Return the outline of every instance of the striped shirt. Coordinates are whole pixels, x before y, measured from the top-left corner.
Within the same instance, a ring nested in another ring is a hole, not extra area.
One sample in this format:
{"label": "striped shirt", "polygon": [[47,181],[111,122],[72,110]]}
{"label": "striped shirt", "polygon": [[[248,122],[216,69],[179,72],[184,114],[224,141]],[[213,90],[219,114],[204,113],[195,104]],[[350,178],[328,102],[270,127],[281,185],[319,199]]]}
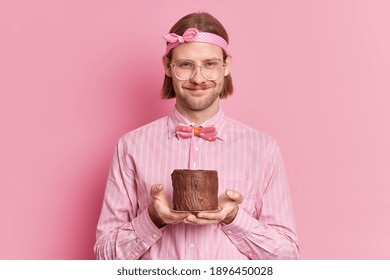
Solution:
{"label": "striped shirt", "polygon": [[153,224],[148,213],[148,207],[152,201],[149,188],[154,184],[161,183],[170,198],[172,194],[171,172],[175,169],[188,169],[191,164],[190,149],[191,139],[178,140],[175,130],[179,123],[192,124],[174,108],[171,114],[130,132],[121,137],[116,146],[108,177],[102,209],[97,228],[97,239],[94,250],[97,259],[268,259],[296,259],[298,252],[297,241],[287,181],[279,146],[271,137],[225,116],[221,108],[216,115],[201,125],[206,126],[213,125],[217,128],[218,137],[216,141],[211,142],[195,137],[195,149],[198,169],[218,171],[220,194],[229,188],[240,192],[244,198],[233,222],[229,224],[195,225],[181,223],[173,225],[167,225],[160,229]]}

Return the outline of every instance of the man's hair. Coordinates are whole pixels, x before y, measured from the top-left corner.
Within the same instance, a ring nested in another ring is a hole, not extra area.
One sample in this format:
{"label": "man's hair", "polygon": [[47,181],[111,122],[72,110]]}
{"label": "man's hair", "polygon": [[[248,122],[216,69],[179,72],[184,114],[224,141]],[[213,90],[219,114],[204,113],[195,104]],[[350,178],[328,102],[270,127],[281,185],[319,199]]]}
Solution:
{"label": "man's hair", "polygon": [[[204,12],[197,13],[192,13],[185,16],[178,21],[171,29],[168,33],[175,33],[182,36],[185,31],[190,28],[195,28],[202,32],[206,32],[215,34],[225,39],[227,43],[229,43],[228,34],[223,26],[216,18],[209,14]],[[162,93],[161,95],[162,99],[170,99],[175,97],[175,92],[173,87],[172,78],[165,75],[164,82],[162,88]],[[224,77],[224,83],[222,91],[220,94],[220,98],[227,98],[228,96],[233,94],[233,84],[231,76],[229,72],[229,75]],[[172,57],[173,48],[167,55],[168,59],[168,68]],[[223,60],[225,61],[227,57],[227,53],[223,49]]]}

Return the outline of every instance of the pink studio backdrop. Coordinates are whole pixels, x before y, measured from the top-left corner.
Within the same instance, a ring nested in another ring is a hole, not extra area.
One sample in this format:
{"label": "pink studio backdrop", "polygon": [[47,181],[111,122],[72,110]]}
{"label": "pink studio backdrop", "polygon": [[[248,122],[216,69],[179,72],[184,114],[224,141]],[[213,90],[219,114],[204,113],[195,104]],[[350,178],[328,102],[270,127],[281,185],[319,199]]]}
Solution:
{"label": "pink studio backdrop", "polygon": [[208,11],[221,20],[229,31],[231,42],[230,49],[234,59],[233,74],[235,95],[222,103],[227,114],[273,136],[280,144],[289,176],[300,243],[301,259],[390,259],[390,109],[390,38],[389,1],[338,0],[322,1],[303,0],[297,1],[149,1],[44,1],[1,1],[0,8],[0,110],[0,259],[94,259],[95,228],[100,211],[107,174],[115,143],[124,133],[169,113],[175,102],[159,100],[159,93],[163,77],[161,58],[165,48],[162,37],[178,18],[193,11]]}

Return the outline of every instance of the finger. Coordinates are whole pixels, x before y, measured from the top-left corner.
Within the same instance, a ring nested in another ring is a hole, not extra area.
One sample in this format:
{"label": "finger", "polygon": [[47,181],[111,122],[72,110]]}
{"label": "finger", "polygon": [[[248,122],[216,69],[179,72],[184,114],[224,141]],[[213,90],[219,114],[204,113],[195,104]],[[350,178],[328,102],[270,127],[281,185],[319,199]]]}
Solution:
{"label": "finger", "polygon": [[183,221],[186,223],[187,223],[195,225],[201,225],[212,224],[216,224],[220,222],[220,220],[218,219],[213,220],[211,219],[206,219],[195,217],[197,216],[191,215],[193,216],[189,216]]}
{"label": "finger", "polygon": [[156,210],[159,214],[161,216],[165,219],[171,221],[177,221],[179,222],[185,219],[188,215],[188,213],[181,213],[173,212],[170,208],[165,205],[161,205],[164,207],[160,207]]}
{"label": "finger", "polygon": [[175,220],[179,220],[181,221],[187,218],[188,217],[188,213],[177,213],[171,212],[171,214],[170,214],[173,219]]}
{"label": "finger", "polygon": [[204,213],[199,213],[196,217],[200,219],[213,220],[223,220],[226,216],[226,214],[221,212],[216,213],[212,213],[202,212]]}
{"label": "finger", "polygon": [[239,204],[243,201],[243,197],[240,192],[235,191],[233,190],[228,189],[225,193],[227,197],[228,197],[232,200]]}
{"label": "finger", "polygon": [[163,185],[161,184],[156,184],[152,185],[150,192],[151,196],[155,198],[163,189]]}
{"label": "finger", "polygon": [[196,216],[195,215],[190,213],[191,214],[188,214],[185,220],[187,221],[185,222],[190,222],[196,220]]}
{"label": "finger", "polygon": [[183,218],[183,223],[188,224],[195,224],[192,222],[196,220],[196,217],[193,217],[193,215],[189,214],[191,215],[188,215],[184,220]]}

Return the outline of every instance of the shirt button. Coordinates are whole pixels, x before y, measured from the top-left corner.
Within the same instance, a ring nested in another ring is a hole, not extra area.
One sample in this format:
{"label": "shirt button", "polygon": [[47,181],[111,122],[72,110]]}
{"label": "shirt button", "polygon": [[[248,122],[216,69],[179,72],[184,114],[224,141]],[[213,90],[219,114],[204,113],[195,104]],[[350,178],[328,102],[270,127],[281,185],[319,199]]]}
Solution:
{"label": "shirt button", "polygon": [[194,151],[199,151],[199,147],[196,146],[194,149],[196,150]]}
{"label": "shirt button", "polygon": [[135,255],[138,256],[140,254],[137,252],[135,252]]}
{"label": "shirt button", "polygon": [[153,238],[157,238],[159,236],[157,234],[153,234],[152,236]]}
{"label": "shirt button", "polygon": [[189,248],[193,249],[195,246],[195,244],[191,243],[189,246]]}
{"label": "shirt button", "polygon": [[227,232],[228,234],[232,234],[232,231],[228,230]]}

